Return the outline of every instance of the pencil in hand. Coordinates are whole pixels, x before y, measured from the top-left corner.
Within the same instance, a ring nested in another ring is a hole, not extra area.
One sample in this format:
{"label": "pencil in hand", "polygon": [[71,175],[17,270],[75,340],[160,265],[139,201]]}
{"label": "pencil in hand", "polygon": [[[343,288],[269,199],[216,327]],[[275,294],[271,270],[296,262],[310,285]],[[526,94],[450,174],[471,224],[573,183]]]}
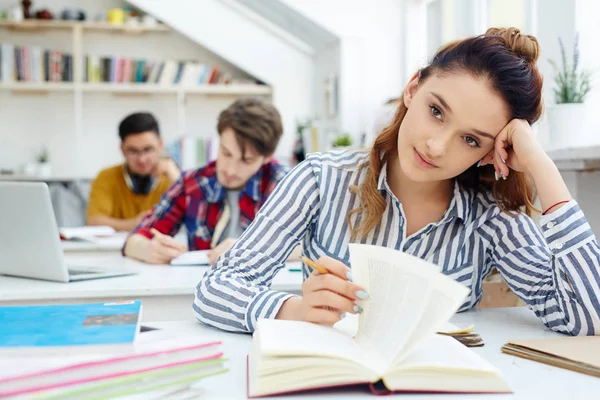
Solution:
{"label": "pencil in hand", "polygon": [[321,274],[328,274],[329,272],[325,267],[321,266],[305,256],[302,256],[301,259],[304,263],[314,270],[315,270]]}

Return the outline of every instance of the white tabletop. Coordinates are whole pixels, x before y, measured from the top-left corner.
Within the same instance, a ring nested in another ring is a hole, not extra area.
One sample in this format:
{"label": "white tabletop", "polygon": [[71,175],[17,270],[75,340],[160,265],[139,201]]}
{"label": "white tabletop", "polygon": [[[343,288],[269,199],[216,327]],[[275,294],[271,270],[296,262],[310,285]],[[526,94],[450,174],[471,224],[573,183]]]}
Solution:
{"label": "white tabletop", "polygon": [[595,145],[593,146],[579,147],[559,149],[552,150],[548,151],[548,155],[555,161],[574,160],[596,160],[600,159],[600,145]]}
{"label": "white tabletop", "polygon": [[[458,395],[400,394],[401,398],[442,400],[443,399],[488,400],[541,399],[548,400],[581,399],[596,398],[600,392],[600,379],[590,376],[512,356],[500,352],[500,348],[507,340],[515,338],[527,338],[550,337],[560,335],[545,328],[532,312],[524,307],[476,310],[454,316],[452,322],[459,326],[466,326],[473,324],[477,332],[481,334],[485,345],[474,350],[502,371],[505,379],[515,393],[508,395],[499,394],[487,395]],[[222,348],[227,358],[228,372],[199,382],[196,386],[203,388],[202,398],[213,399],[246,399],[246,358],[251,346],[251,336],[247,334],[233,334],[205,327],[196,322],[186,321],[184,322],[166,322],[146,323],[146,325],[163,329],[166,334],[171,333],[181,335],[202,335],[209,339],[217,339],[223,342]],[[306,398],[329,399],[333,398],[354,399],[371,399],[375,398],[367,390],[354,389],[317,392],[312,392],[308,395],[297,395],[292,398]],[[272,397],[272,399],[291,397]]]}
{"label": "white tabletop", "polygon": [[[143,263],[124,257],[119,253],[111,252],[97,253],[69,253],[65,255],[65,259],[71,266],[96,267],[111,269],[125,269],[135,271],[136,275],[66,283],[61,283],[3,276],[0,275],[0,302],[6,303],[13,301],[38,301],[65,299],[88,299],[114,297],[130,297],[188,295],[194,295],[196,286],[203,276],[208,267],[175,267],[167,265],[151,265]],[[272,286],[274,290],[294,292],[299,290],[302,282],[302,274],[298,272],[290,272],[286,266],[275,278]],[[290,267],[297,265],[291,262]]]}
{"label": "white tabletop", "polygon": [[591,146],[561,149],[548,151],[548,154],[552,159],[561,171],[577,171],[600,170],[600,146],[596,145],[597,146]]}

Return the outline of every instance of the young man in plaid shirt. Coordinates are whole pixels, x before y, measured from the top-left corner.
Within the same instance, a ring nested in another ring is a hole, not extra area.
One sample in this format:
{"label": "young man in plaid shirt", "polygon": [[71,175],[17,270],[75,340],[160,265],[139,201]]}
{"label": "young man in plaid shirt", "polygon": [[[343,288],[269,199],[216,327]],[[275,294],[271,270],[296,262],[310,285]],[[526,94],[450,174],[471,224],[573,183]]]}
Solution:
{"label": "young man in plaid shirt", "polygon": [[[231,246],[253,220],[256,214],[286,172],[272,157],[282,134],[282,122],[276,108],[255,98],[247,98],[236,101],[219,115],[217,127],[220,139],[217,159],[204,167],[183,173],[152,210],[133,231],[125,243],[124,255],[149,263],[164,265],[187,250],[214,249],[208,254],[212,263]],[[183,223],[187,232],[187,246],[173,239]]]}

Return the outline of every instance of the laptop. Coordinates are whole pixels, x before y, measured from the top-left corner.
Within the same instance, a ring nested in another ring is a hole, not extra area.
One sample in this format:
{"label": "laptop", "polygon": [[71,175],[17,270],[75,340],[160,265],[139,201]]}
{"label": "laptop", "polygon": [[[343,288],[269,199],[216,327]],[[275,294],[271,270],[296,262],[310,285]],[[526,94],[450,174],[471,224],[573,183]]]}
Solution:
{"label": "laptop", "polygon": [[135,272],[69,265],[66,264],[60,240],[58,228],[53,209],[48,184],[41,182],[0,182],[0,275],[4,275],[60,282],[70,282],[130,275]]}

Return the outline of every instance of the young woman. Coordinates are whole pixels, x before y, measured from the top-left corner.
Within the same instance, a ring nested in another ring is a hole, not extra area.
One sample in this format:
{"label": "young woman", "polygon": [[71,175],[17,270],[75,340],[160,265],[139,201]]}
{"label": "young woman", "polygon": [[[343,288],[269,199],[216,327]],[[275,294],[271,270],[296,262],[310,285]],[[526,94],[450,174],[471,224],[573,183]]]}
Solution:
{"label": "young woman", "polygon": [[[542,112],[542,79],[536,65],[540,50],[536,39],[513,29],[489,29],[484,35],[451,43],[437,52],[430,65],[416,73],[407,85],[393,122],[380,133],[370,151],[314,154],[288,174],[239,241],[217,263],[198,285],[194,308],[199,321],[225,330],[253,332],[258,318],[294,319],[332,325],[344,312],[361,312],[355,301],[369,296],[350,280],[348,243],[358,242],[396,248],[439,265],[443,273],[466,285],[472,291],[460,310],[474,308],[481,298],[483,280],[495,267],[518,296],[523,299],[548,328],[573,335],[591,335],[600,332],[600,248],[578,204],[573,200],[557,169],[536,140],[531,128]],[[304,269],[303,297],[270,290],[270,283],[294,247],[301,242],[306,255],[334,272],[323,276]],[[530,217],[535,188],[543,209],[539,227]]]}

